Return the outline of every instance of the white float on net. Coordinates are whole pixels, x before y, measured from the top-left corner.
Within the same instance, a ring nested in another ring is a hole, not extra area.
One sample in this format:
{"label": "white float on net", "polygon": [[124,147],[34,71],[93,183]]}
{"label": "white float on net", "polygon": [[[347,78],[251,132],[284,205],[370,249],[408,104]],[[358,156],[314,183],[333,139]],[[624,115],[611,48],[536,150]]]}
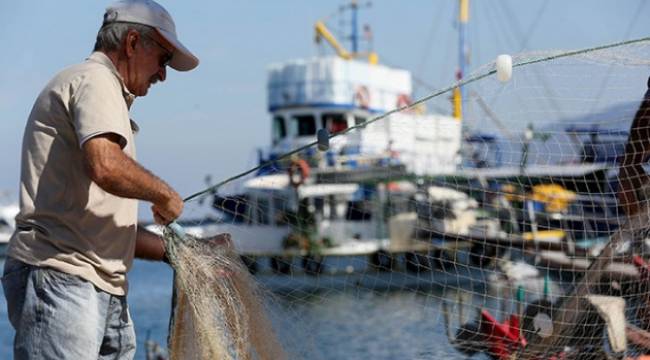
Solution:
{"label": "white float on net", "polygon": [[512,59],[510,55],[502,54],[497,57],[496,62],[496,71],[497,79],[502,82],[506,82],[509,81],[512,75]]}

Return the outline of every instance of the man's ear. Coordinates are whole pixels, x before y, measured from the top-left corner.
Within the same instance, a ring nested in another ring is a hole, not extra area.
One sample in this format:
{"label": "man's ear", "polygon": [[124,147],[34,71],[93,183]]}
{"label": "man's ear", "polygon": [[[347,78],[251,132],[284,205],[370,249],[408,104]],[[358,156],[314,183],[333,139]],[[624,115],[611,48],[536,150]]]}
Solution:
{"label": "man's ear", "polygon": [[124,40],[125,44],[124,48],[127,56],[127,58],[129,58],[133,56],[135,52],[135,48],[140,38],[140,34],[137,31],[133,30],[129,30],[126,35]]}

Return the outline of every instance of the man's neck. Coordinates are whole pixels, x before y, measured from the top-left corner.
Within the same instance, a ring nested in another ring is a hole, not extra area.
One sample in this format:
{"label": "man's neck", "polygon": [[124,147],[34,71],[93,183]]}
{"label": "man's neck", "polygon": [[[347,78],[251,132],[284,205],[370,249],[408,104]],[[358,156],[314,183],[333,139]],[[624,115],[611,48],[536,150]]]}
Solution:
{"label": "man's neck", "polygon": [[108,57],[113,64],[125,83],[127,83],[128,77],[128,63],[126,57],[122,56],[116,51],[110,51],[108,52],[104,51],[100,51]]}
{"label": "man's neck", "polygon": [[108,52],[104,51],[100,51],[106,55],[113,64],[115,68],[120,76],[125,86],[125,88],[129,90],[129,94],[131,91],[128,85],[129,83],[129,66],[127,57],[120,53],[116,51],[110,51]]}

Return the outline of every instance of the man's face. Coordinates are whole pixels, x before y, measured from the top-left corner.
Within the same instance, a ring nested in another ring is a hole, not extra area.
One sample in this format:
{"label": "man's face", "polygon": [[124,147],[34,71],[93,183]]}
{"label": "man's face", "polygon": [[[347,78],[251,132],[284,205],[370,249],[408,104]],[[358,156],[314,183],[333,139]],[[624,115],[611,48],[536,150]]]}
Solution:
{"label": "man's face", "polygon": [[159,34],[154,31],[147,35],[141,35],[134,49],[134,54],[129,71],[129,75],[126,84],[130,92],[137,96],[145,96],[148,92],[150,86],[159,81],[164,81],[166,77],[166,67],[173,53],[173,49]]}

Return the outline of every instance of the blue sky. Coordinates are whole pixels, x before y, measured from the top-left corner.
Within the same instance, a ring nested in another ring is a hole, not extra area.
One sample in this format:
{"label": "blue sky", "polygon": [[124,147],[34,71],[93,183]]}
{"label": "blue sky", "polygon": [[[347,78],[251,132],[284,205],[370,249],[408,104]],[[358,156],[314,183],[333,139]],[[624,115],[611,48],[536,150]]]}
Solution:
{"label": "blue sky", "polygon": [[[142,127],[138,140],[139,160],[185,195],[202,189],[204,176],[211,173],[216,181],[256,165],[255,147],[269,144],[270,124],[266,108],[265,82],[267,64],[294,58],[314,56],[320,53],[313,43],[313,22],[334,13],[343,1],[278,0],[274,1],[169,1],[160,1],[174,17],[181,40],[200,57],[201,66],[189,74],[169,71],[167,81],[152,88],[148,96],[136,101],[131,115]],[[107,2],[82,0],[50,1],[16,1],[0,0],[0,40],[3,50],[0,60],[0,164],[0,189],[17,194],[20,148],[23,127],[34,100],[43,85],[62,67],[81,61],[89,54]],[[469,30],[472,69],[493,60],[500,53],[516,53],[526,50],[576,49],[650,35],[650,5],[641,0],[472,0]],[[418,78],[436,89],[452,83],[457,55],[455,21],[457,2],[453,0],[418,0],[398,1],[378,0],[360,14],[360,24],[369,23],[374,31],[374,47],[383,62],[413,71]],[[328,22],[335,30],[340,23],[337,17]],[[418,94],[423,95],[429,90],[421,88]]]}

